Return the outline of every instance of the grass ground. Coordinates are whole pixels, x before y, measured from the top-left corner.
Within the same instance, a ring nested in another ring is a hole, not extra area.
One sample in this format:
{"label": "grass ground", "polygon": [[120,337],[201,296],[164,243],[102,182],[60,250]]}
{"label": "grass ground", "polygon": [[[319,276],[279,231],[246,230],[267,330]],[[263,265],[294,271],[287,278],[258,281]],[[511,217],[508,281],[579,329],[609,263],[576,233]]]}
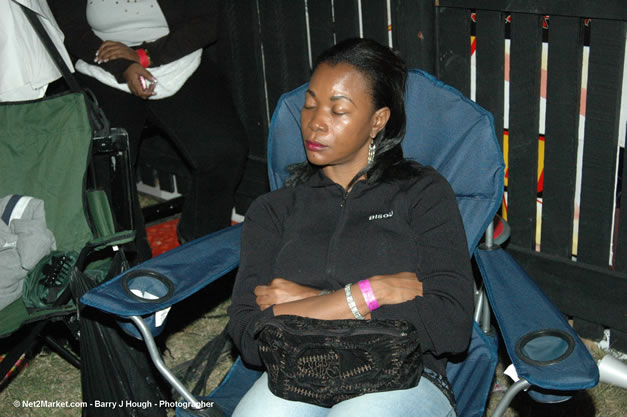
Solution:
{"label": "grass ground", "polygon": [[[81,417],[81,408],[70,403],[82,401],[80,372],[55,353],[43,348],[36,356],[28,360],[26,365],[6,383],[0,385],[0,417],[20,416],[31,417]],[[209,340],[220,332],[227,323],[226,310],[230,302],[228,296],[230,289],[223,286],[216,291],[204,291],[173,307],[167,322],[167,327],[162,336],[167,343],[163,356],[167,366],[174,367],[193,358],[197,351]],[[217,385],[233,363],[233,358],[225,353],[207,383],[209,390]],[[42,406],[45,400],[56,405],[49,407]],[[168,409],[168,416],[174,416],[174,409]],[[0,345],[1,352],[9,346]],[[30,406],[24,402],[32,402]]]}
{"label": "grass ground", "polygon": [[[0,385],[0,417],[24,416],[29,417],[81,417],[81,408],[70,403],[82,401],[80,372],[56,354],[43,348],[36,356],[28,359],[26,365],[6,383]],[[225,280],[204,290],[185,301],[174,306],[169,316],[166,330],[161,337],[165,342],[164,360],[168,366],[173,367],[190,360],[205,343],[220,332],[227,323],[226,310],[230,302],[231,283]],[[544,405],[536,403],[524,393],[520,394],[504,416],[509,417],[625,417],[627,413],[627,391],[602,383],[595,388],[579,392],[569,401],[556,405]],[[507,363],[505,358],[499,363],[494,392],[490,396],[486,416],[490,416],[511,381],[501,374]],[[231,366],[234,357],[225,353],[207,383],[208,392],[217,385]],[[588,345],[594,357],[599,359],[605,354],[593,344]],[[55,406],[38,408],[36,403],[27,404],[26,402],[47,401]],[[0,355],[8,349],[7,342],[0,340]],[[174,416],[174,410],[168,409],[168,416]],[[272,417],[270,410],[266,415]]]}

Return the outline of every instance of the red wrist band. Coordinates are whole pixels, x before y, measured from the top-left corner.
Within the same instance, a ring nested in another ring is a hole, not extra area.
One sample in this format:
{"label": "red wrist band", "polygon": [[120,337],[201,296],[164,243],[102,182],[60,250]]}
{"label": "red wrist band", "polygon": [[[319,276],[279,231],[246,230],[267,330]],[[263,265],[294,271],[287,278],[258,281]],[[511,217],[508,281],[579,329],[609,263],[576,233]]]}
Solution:
{"label": "red wrist band", "polygon": [[375,296],[369,280],[363,280],[358,282],[359,287],[366,302],[368,307],[371,312],[379,308],[380,307],[377,300]]}
{"label": "red wrist band", "polygon": [[150,61],[147,53],[145,49],[141,48],[136,50],[136,52],[139,58],[141,66],[145,68],[149,67],[150,63]]}

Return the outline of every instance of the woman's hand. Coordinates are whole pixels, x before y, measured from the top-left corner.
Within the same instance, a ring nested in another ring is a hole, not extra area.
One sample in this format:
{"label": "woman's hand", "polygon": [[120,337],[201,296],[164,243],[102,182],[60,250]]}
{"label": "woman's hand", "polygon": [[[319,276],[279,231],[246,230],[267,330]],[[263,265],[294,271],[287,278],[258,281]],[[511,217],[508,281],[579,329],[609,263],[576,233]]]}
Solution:
{"label": "woman's hand", "polygon": [[100,46],[96,53],[94,61],[99,64],[105,62],[116,59],[124,59],[138,63],[140,63],[140,59],[135,50],[120,42],[110,41],[105,41]]}
{"label": "woman's hand", "polygon": [[262,311],[273,305],[296,301],[318,295],[320,290],[304,286],[282,278],[276,278],[271,281],[269,285],[259,285],[254,289],[254,293],[256,296],[256,303]]}
{"label": "woman's hand", "polygon": [[[154,89],[156,85],[154,81],[156,81],[150,72],[137,63],[133,63],[124,71],[123,76],[126,81],[131,92],[135,95],[143,99],[146,99],[155,94]],[[147,80],[153,81],[145,90],[142,84],[141,77]]]}
{"label": "woman's hand", "polygon": [[369,279],[375,296],[380,305],[391,304],[397,304],[412,300],[418,296],[423,296],[423,287],[416,274],[412,272],[402,272],[394,274],[378,275],[374,276]]}

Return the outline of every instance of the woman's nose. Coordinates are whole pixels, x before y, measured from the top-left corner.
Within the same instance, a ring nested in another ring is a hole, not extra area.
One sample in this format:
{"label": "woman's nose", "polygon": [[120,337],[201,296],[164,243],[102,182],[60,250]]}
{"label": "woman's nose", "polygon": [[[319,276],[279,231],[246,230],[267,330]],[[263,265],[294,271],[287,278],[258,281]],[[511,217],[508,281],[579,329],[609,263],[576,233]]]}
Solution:
{"label": "woman's nose", "polygon": [[316,112],[314,112],[311,119],[310,120],[309,124],[309,128],[314,131],[322,131],[326,130],[326,124],[321,116],[317,110]]}

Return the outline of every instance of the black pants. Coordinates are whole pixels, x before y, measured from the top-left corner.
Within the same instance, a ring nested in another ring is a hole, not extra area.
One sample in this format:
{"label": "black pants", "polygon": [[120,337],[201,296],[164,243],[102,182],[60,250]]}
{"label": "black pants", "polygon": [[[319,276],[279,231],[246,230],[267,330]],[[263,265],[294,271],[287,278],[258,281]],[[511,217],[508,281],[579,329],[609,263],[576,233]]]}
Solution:
{"label": "black pants", "polygon": [[247,155],[247,139],[242,125],[234,108],[226,80],[205,53],[199,67],[176,94],[170,97],[156,100],[143,100],[131,94],[107,86],[88,76],[77,74],[80,84],[94,91],[100,105],[114,127],[123,127],[128,131],[131,147],[131,159],[137,161],[141,132],[148,120],[164,132],[183,156],[192,176],[190,188],[184,197],[184,204],[179,226],[179,235],[186,240],[191,240],[230,225],[231,211],[234,205],[234,193],[241,178]]}

